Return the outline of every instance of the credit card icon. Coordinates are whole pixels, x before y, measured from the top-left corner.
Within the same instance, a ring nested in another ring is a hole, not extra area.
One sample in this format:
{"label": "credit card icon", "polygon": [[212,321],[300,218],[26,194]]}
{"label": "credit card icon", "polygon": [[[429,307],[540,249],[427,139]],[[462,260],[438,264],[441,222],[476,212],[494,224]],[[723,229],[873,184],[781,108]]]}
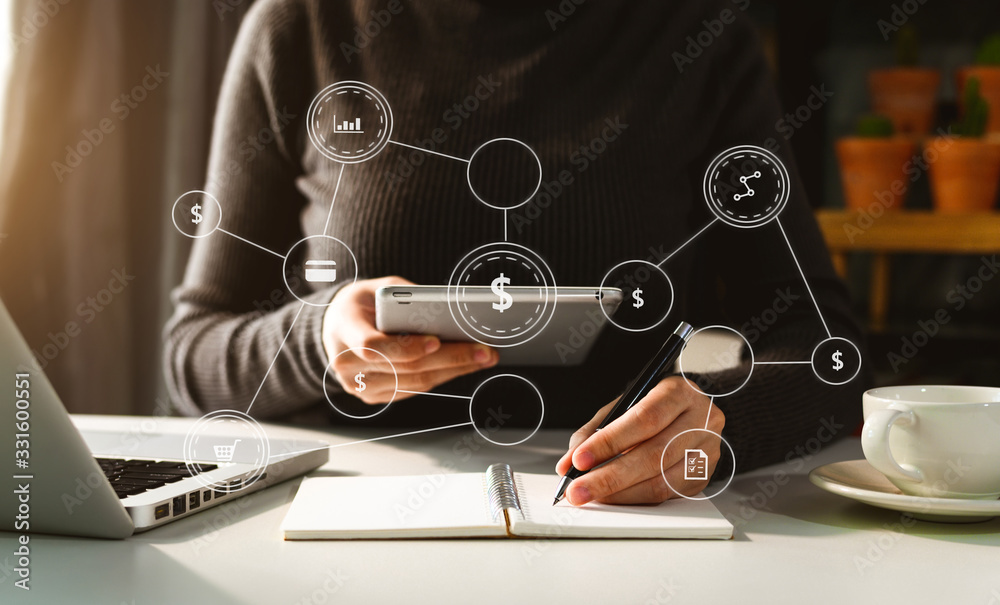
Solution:
{"label": "credit card icon", "polygon": [[314,283],[331,283],[337,280],[336,261],[320,260],[308,260],[305,264],[305,277],[306,281]]}

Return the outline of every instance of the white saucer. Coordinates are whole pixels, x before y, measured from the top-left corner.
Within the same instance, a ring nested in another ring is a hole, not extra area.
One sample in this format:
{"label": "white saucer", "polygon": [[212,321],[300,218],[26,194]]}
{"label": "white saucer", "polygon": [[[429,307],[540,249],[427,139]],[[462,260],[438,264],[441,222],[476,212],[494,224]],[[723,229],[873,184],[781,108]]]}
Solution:
{"label": "white saucer", "polygon": [[824,490],[874,506],[908,513],[917,519],[942,522],[971,522],[987,520],[1000,515],[1000,500],[979,500],[921,497],[904,494],[881,473],[873,468],[865,459],[833,463],[819,467],[810,472],[809,478],[812,483]]}

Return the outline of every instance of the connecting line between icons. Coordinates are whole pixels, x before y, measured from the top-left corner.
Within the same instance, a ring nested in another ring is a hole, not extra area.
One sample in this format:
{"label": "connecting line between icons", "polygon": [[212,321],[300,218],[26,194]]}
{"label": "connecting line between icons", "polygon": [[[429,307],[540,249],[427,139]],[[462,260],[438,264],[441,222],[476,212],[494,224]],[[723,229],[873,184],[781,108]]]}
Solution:
{"label": "connecting line between icons", "polygon": [[305,306],[305,303],[303,302],[292,321],[280,345],[276,354],[262,380],[251,402],[247,409],[246,413],[248,416],[253,405],[268,377],[278,357],[281,353],[284,345],[291,333],[301,313]]}
{"label": "connecting line between icons", "polygon": [[336,185],[327,219],[322,233],[327,236],[332,216],[334,206],[340,186],[344,170],[345,164],[341,163]]}
{"label": "connecting line between icons", "polygon": [[694,240],[715,223],[719,221],[719,219],[715,218],[704,226],[696,233],[683,243],[669,255],[657,264],[658,267],[662,267],[665,263],[682,249]]}
{"label": "connecting line between icons", "polygon": [[754,361],[753,364],[756,365],[811,365],[812,361]]}
{"label": "connecting line between icons", "polygon": [[832,334],[829,329],[815,297],[813,293],[803,270],[798,260],[793,248],[780,220],[780,217],[776,217],[775,220],[792,256],[794,262],[799,272],[808,293],[815,307],[820,320],[826,333],[828,338],[832,338]]}
{"label": "connecting line between icons", "polygon": [[388,142],[392,144],[402,146],[422,152],[440,156],[468,164],[471,160],[445,154],[427,149],[403,143],[397,141],[389,140]]}
{"label": "connecting line between icons", "polygon": [[708,429],[712,408],[714,404],[714,396],[710,396],[710,400],[708,408],[708,413],[706,418],[705,429]]}
{"label": "connecting line between icons", "polygon": [[219,226],[216,230],[227,234],[239,240],[258,248],[282,259],[286,259],[286,255],[280,254],[253,242],[242,237],[225,230],[220,227]]}
{"label": "connecting line between icons", "polygon": [[425,395],[448,398],[461,399],[466,400],[470,400],[473,398],[470,396],[466,396],[450,394],[439,393],[429,392],[418,392],[405,390],[401,389],[397,389],[397,393],[404,393],[416,395]]}
{"label": "connecting line between icons", "polygon": [[470,420],[469,422],[460,423],[446,426],[419,430],[398,434],[332,445],[300,451],[283,453],[269,456],[268,460],[285,457],[303,454],[315,451],[320,451],[326,449],[330,449],[352,445],[377,441],[407,436],[462,427],[474,425]]}
{"label": "connecting line between icons", "polygon": [[503,210],[503,224],[504,238],[504,242],[508,242],[508,218],[507,213],[508,211],[505,207]]}

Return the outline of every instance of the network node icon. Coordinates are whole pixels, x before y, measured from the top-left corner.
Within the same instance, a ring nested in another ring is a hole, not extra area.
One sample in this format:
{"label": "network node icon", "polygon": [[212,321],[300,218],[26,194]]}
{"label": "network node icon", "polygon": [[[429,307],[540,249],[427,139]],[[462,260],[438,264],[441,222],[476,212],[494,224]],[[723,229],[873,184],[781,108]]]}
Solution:
{"label": "network node icon", "polygon": [[741,228],[751,228],[763,225],[776,218],[784,208],[789,198],[790,180],[787,170],[779,158],[767,149],[753,145],[745,145],[731,148],[718,155],[711,163],[705,173],[703,188],[703,194],[710,210],[717,218],[730,225]]}
{"label": "network node icon", "polygon": [[356,81],[342,81],[324,88],[312,101],[307,114],[307,130],[309,139],[319,152],[329,159],[346,164],[359,163],[373,158],[389,144],[393,126],[393,118],[391,108],[383,95],[373,87],[365,83]]}

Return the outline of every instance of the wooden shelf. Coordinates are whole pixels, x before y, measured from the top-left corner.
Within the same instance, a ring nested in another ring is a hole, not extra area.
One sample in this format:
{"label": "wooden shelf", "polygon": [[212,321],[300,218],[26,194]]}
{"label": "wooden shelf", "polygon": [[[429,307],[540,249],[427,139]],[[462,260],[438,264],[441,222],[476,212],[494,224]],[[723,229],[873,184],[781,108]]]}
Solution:
{"label": "wooden shelf", "polygon": [[892,253],[929,253],[976,254],[1000,252],[1000,212],[968,214],[945,214],[928,211],[890,211],[876,218],[852,211],[834,210],[819,210],[816,216],[828,246],[832,252],[866,251]]}
{"label": "wooden shelf", "polygon": [[884,330],[889,303],[890,255],[902,253],[989,254],[1000,252],[1000,212],[960,214],[945,214],[928,211],[889,211],[877,217],[849,210],[818,210],[816,217],[838,273],[843,277],[847,276],[847,253],[862,251],[872,253],[871,293],[869,302],[871,327],[876,332]]}

